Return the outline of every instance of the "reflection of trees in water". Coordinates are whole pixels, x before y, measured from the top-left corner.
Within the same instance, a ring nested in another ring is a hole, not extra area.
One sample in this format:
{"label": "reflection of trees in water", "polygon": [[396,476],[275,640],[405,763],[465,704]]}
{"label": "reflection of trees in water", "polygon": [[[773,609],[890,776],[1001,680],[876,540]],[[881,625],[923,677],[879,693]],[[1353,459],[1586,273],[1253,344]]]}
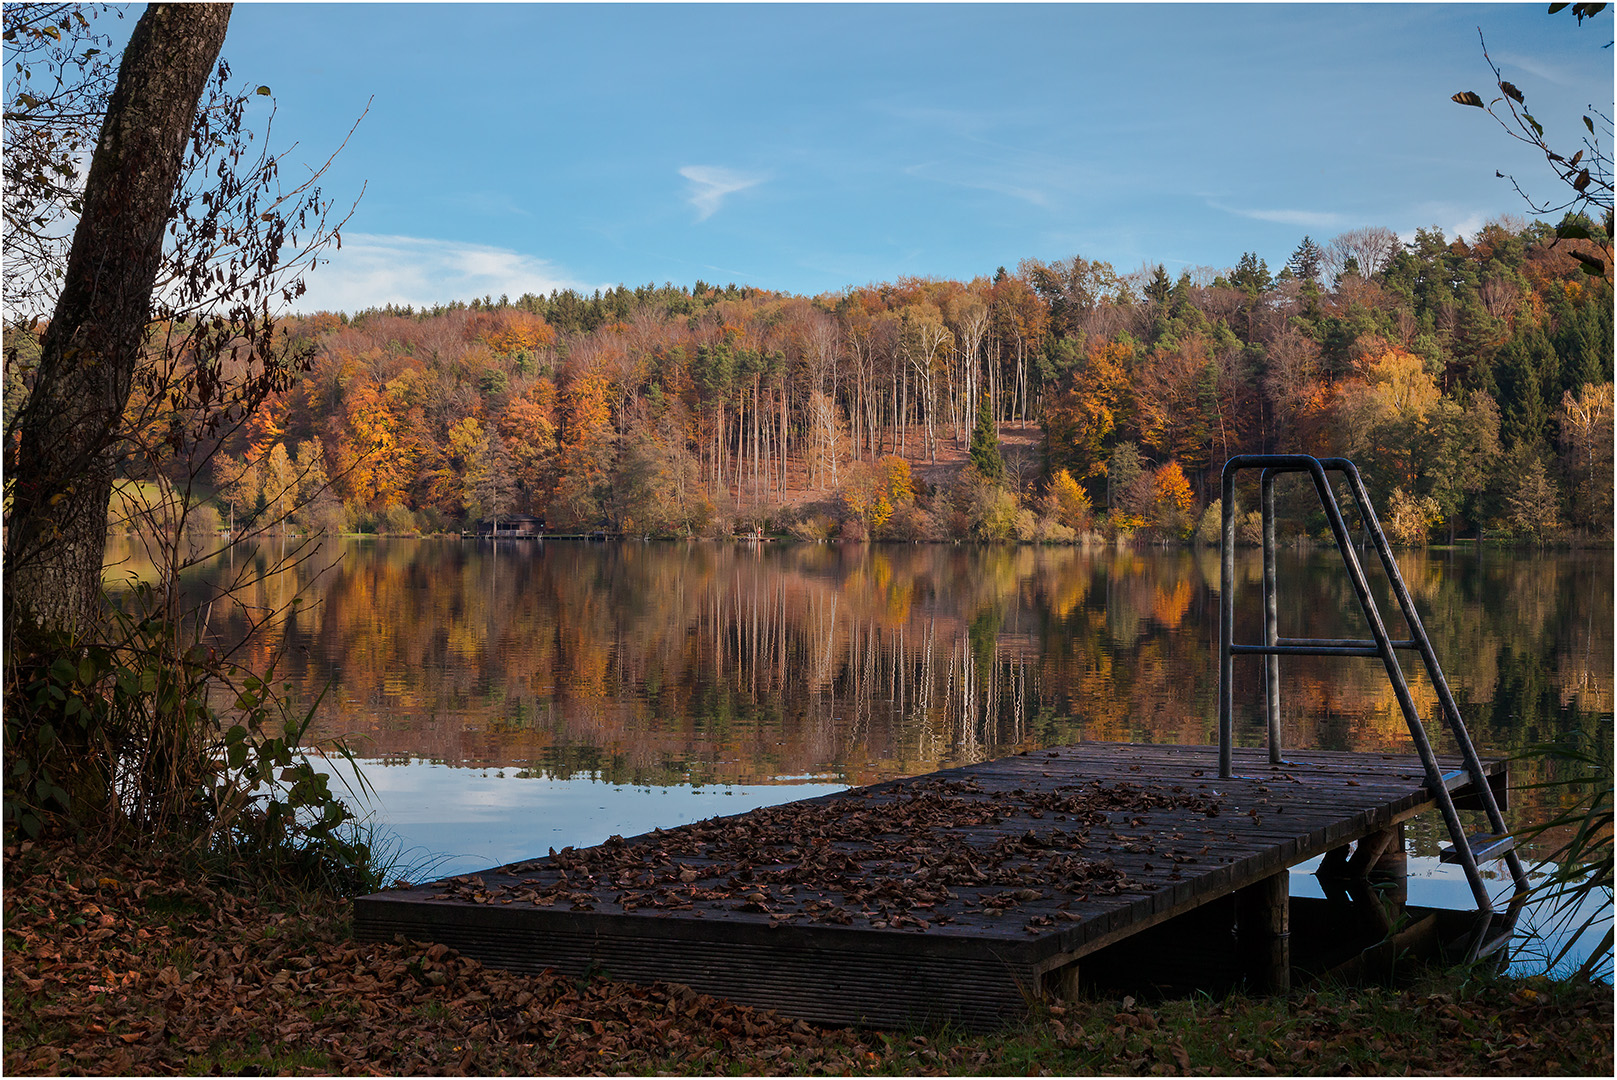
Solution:
{"label": "reflection of trees in water", "polygon": [[[256,611],[284,608],[301,589],[305,598],[277,631],[254,640],[251,663],[280,651],[279,671],[306,701],[332,683],[319,722],[328,733],[361,736],[366,753],[564,773],[583,771],[627,782],[756,782],[777,776],[830,776],[860,782],[1085,738],[1186,743],[1215,741],[1217,561],[1205,552],[833,545],[610,544],[381,541],[343,544],[344,560],[316,580],[317,558],[291,573],[248,578],[240,599]],[[1504,751],[1610,715],[1612,570],[1608,556],[1421,552],[1400,555],[1401,565],[1474,733],[1485,750]],[[1297,657],[1283,664],[1284,727],[1288,747],[1409,751],[1403,720],[1377,661]],[[1351,590],[1333,552],[1282,553],[1282,633],[1298,636],[1364,636]],[[1236,663],[1239,738],[1262,743],[1260,665],[1244,658]],[[1241,554],[1237,640],[1260,638],[1258,553]],[[216,602],[212,626],[223,641],[247,627],[245,609]],[[1437,702],[1423,674],[1410,673],[1422,714],[1436,719]]]}

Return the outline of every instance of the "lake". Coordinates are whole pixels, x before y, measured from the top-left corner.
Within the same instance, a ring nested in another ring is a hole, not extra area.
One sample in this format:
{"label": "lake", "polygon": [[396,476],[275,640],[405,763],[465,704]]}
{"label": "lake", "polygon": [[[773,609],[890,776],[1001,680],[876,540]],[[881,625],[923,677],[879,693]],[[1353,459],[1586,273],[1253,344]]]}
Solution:
{"label": "lake", "polygon": [[[255,671],[273,667],[305,706],[319,698],[318,733],[344,739],[364,761],[365,812],[415,875],[464,872],[621,835],[1032,749],[1087,740],[1216,744],[1218,552],[1208,549],[1137,550],[929,545],[756,544],[378,539],[333,541],[302,549],[273,539],[188,571],[182,587],[209,610],[209,633]],[[1496,756],[1577,733],[1610,750],[1613,694],[1613,553],[1460,549],[1401,552],[1400,565],[1479,750]],[[1282,730],[1286,748],[1414,752],[1402,715],[1378,660],[1307,657],[1282,662]],[[1368,637],[1335,548],[1282,551],[1278,568],[1282,636]],[[1412,903],[1471,907],[1462,873],[1435,860],[1442,829],[1435,813],[1409,825]],[[1265,739],[1258,661],[1236,658],[1237,743],[1260,747]],[[1259,554],[1238,558],[1237,641],[1260,639]],[[1434,692],[1417,664],[1405,670],[1438,752],[1453,752]],[[109,547],[109,582],[151,575],[134,539],[116,537]],[[1562,789],[1514,792],[1512,826],[1546,818]],[[1405,636],[1385,588],[1377,596],[1394,637]],[[1311,875],[1293,874],[1293,892],[1313,892]],[[1543,770],[1516,769],[1516,783],[1546,778]],[[1505,888],[1509,877],[1495,864],[1484,869]]]}

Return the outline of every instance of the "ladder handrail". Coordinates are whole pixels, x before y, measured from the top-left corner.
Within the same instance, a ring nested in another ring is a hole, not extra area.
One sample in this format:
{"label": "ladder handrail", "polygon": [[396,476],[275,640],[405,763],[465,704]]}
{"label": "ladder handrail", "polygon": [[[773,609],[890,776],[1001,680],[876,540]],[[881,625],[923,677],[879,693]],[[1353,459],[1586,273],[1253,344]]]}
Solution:
{"label": "ladder handrail", "polygon": [[[1232,776],[1233,720],[1233,658],[1236,652],[1263,654],[1270,763],[1281,763],[1278,665],[1281,654],[1378,656],[1382,661],[1433,792],[1481,912],[1491,912],[1492,906],[1451,797],[1394,650],[1413,647],[1419,651],[1441,700],[1444,712],[1493,827],[1499,833],[1507,831],[1476,752],[1373,509],[1356,466],[1346,458],[1319,459],[1310,455],[1249,454],[1230,457],[1221,476],[1222,503],[1219,697],[1220,777]],[[1303,471],[1310,475],[1374,640],[1370,642],[1298,639],[1282,645],[1278,633],[1273,483],[1278,474]],[[1235,532],[1234,486],[1237,473],[1248,468],[1262,471],[1264,645],[1239,647],[1234,644]],[[1326,472],[1344,473],[1410,631],[1410,640],[1394,641],[1387,632]],[[1511,851],[1508,861],[1518,893],[1528,886],[1518,857]]]}

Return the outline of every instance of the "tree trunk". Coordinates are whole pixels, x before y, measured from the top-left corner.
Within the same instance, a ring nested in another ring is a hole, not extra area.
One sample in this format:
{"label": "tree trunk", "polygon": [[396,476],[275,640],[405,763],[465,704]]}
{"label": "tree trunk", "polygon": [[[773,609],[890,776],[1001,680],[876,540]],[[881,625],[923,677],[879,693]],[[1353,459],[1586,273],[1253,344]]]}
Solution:
{"label": "tree trunk", "polygon": [[123,418],[150,314],[153,285],[163,258],[163,238],[196,108],[225,37],[232,5],[152,4],[142,15],[126,48],[90,166],[79,225],[76,230],[59,299],[43,341],[35,386],[15,425],[19,437],[6,469],[13,486],[5,556],[6,625],[29,611],[46,627],[85,631],[100,617],[102,568],[110,496]]}

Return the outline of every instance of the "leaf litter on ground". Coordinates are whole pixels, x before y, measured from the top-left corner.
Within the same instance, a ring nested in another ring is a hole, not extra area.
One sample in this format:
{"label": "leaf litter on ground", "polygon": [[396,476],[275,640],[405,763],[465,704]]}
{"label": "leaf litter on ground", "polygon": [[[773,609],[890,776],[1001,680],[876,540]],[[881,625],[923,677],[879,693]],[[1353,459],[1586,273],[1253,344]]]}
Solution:
{"label": "leaf litter on ground", "polygon": [[13,844],[5,850],[4,1069],[7,1074],[651,1074],[1308,1074],[1312,1075],[1461,1074],[1612,1075],[1612,997],[1607,984],[1440,977],[1403,989],[1364,987],[1266,998],[1145,1002],[1101,997],[1035,1006],[1024,1023],[992,1036],[946,1031],[894,1032],[822,1027],[671,985],[500,972],[431,942],[356,944],[350,937],[350,904],[340,898],[213,873],[182,857],[87,851],[52,845]]}

